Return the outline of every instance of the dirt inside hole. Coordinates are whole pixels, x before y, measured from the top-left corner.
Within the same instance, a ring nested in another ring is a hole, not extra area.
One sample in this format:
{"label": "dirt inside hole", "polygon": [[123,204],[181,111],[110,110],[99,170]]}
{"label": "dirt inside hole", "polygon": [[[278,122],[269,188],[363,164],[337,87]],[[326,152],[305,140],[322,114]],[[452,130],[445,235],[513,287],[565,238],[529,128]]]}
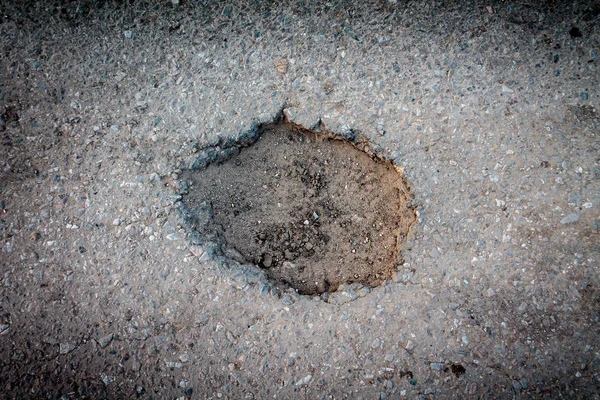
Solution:
{"label": "dirt inside hole", "polygon": [[407,182],[391,163],[381,160],[362,144],[350,143],[332,134],[313,132],[286,122],[262,125],[255,143],[247,147],[228,149],[226,160],[217,160],[198,170],[186,171],[181,178],[189,185],[182,201],[192,217],[192,227],[202,234],[213,237],[222,247],[225,254],[238,261],[252,263],[264,269],[271,281],[296,289],[299,293],[309,295],[335,291],[340,284],[357,282],[371,286],[377,286],[392,276],[400,260],[399,254],[411,225],[415,220],[415,211],[407,206],[411,196]]}

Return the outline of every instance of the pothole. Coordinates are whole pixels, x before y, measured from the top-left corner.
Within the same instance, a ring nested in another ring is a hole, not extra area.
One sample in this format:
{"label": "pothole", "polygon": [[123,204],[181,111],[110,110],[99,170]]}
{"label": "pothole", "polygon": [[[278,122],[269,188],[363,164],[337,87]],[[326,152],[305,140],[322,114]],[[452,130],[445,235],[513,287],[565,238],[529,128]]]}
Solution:
{"label": "pothole", "polygon": [[395,166],[374,154],[364,142],[352,143],[330,133],[313,132],[285,121],[261,126],[253,139],[221,148],[212,148],[203,153],[201,168],[184,172],[181,179],[187,188],[182,200],[190,219],[190,226],[201,235],[217,243],[225,255],[243,264],[251,263],[264,270],[268,278],[278,285],[294,288],[300,294],[311,295],[336,291],[341,284],[359,283],[373,287],[379,285],[391,277],[402,262],[401,251],[411,225],[416,219],[414,210],[408,206],[412,197],[407,182]]}

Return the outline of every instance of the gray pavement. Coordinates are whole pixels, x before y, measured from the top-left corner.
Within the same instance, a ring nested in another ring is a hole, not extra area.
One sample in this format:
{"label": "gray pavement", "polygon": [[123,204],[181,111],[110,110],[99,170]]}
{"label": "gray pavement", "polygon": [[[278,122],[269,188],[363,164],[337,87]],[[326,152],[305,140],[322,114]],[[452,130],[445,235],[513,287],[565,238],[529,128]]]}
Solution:
{"label": "gray pavement", "polygon": [[[351,2],[337,1],[261,2],[137,1],[1,2],[0,7],[0,308],[0,390],[5,398],[327,398],[600,398],[600,294],[598,290],[600,257],[599,6],[593,2]],[[200,163],[208,150],[251,136],[258,125],[283,116],[307,128],[326,128],[344,137],[365,136],[376,151],[402,168],[411,186],[419,216],[402,267],[394,279],[372,290],[347,287],[327,300],[271,290],[260,270],[219,257],[202,237],[191,233],[180,212],[181,172]]]}

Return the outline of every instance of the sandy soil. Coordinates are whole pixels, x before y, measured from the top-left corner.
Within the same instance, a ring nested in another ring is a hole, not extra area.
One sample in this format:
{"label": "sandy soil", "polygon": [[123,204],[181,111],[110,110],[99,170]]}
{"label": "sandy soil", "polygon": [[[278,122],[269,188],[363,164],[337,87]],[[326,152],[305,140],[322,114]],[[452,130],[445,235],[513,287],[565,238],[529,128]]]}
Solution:
{"label": "sandy soil", "polygon": [[399,253],[417,216],[407,205],[412,198],[404,177],[392,164],[364,151],[369,146],[346,141],[330,133],[324,134],[299,128],[283,122],[262,126],[257,133],[256,142],[248,148],[238,145],[224,151],[228,158],[217,159],[205,168],[185,171],[181,184],[187,186],[182,201],[189,215],[192,229],[220,244],[221,251],[239,263],[258,265],[277,286],[294,288],[298,293],[308,295],[325,294],[324,300],[342,284],[362,283],[370,287],[378,286],[390,278],[404,262]]}

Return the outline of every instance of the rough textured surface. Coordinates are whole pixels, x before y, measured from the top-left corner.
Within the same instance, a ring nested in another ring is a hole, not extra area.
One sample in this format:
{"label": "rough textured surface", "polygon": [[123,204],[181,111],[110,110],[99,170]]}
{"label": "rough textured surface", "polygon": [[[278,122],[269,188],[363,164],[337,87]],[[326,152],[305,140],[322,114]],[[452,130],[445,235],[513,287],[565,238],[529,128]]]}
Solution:
{"label": "rough textured surface", "polygon": [[[253,145],[236,144],[223,151],[227,157],[218,158],[202,169],[184,171],[180,180],[187,188],[184,192],[182,202],[189,216],[191,228],[206,238],[210,238],[234,261],[254,264],[264,269],[267,277],[285,288],[293,287],[301,294],[310,295],[336,291],[340,284],[361,283],[372,287],[380,285],[391,277],[404,262],[400,252],[416,219],[415,212],[407,206],[413,198],[402,174],[391,164],[373,154],[366,143],[353,143],[331,134],[309,131],[282,121],[261,126]],[[218,153],[210,147],[209,152]]]}
{"label": "rough textured surface", "polygon": [[[532,397],[599,398],[600,299],[598,289],[600,173],[598,111],[599,8],[592,2],[376,2],[291,2],[286,5],[261,2],[204,3],[199,1],[143,2],[2,2],[0,6],[0,138],[0,381],[5,397],[62,397],[381,398]],[[238,140],[262,122],[272,122],[284,107],[288,119],[309,128],[321,122],[334,133],[347,136],[360,132],[384,155],[404,168],[420,214],[403,270],[390,282],[371,291],[352,286],[339,291],[328,302],[311,300],[264,286],[264,277],[251,268],[223,263],[208,240],[189,234],[179,210],[178,173],[201,161],[198,150]]]}

